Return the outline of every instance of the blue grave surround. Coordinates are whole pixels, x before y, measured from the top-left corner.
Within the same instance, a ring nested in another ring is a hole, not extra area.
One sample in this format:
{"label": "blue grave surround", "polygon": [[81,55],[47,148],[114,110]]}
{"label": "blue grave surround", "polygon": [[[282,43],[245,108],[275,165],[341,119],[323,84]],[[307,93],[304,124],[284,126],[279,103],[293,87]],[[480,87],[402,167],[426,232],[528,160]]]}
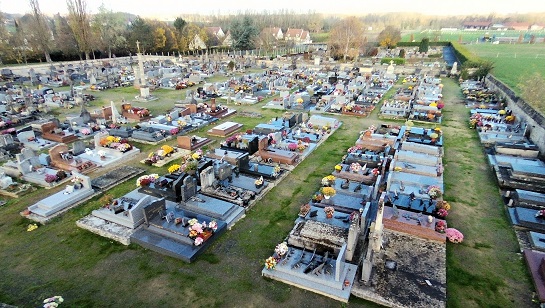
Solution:
{"label": "blue grave surround", "polygon": [[418,213],[423,213],[428,215],[433,214],[436,209],[437,201],[430,199],[411,198],[410,194],[403,194],[398,192],[397,197],[394,192],[388,192],[385,201],[385,206],[395,206],[401,209],[410,211]]}
{"label": "blue grave surround", "polygon": [[542,233],[531,231],[527,233],[529,234],[528,235],[529,239],[532,245],[532,248],[537,249],[543,251],[545,251],[545,233]]}
{"label": "blue grave surround", "polygon": [[201,254],[220,236],[226,231],[227,225],[224,221],[218,220],[186,210],[175,208],[175,203],[167,202],[165,214],[174,213],[173,218],[182,217],[185,219],[197,218],[199,222],[204,221],[208,223],[213,220],[217,221],[218,227],[211,237],[198,246],[194,246],[194,240],[188,237],[189,230],[189,226],[185,226],[181,223],[177,224],[173,221],[168,221],[162,217],[162,213],[156,213],[147,217],[147,222],[139,229],[132,234],[131,241],[144,247],[162,254],[170,256],[188,262],[193,262]]}
{"label": "blue grave surround", "polygon": [[348,186],[347,188],[344,186],[345,180],[341,178],[335,178],[335,182],[332,186],[336,191],[337,193],[342,194],[354,196],[353,197],[366,199],[371,196],[373,190],[373,186],[363,184],[363,183],[348,180]]}
{"label": "blue grave surround", "polygon": [[545,194],[537,192],[519,189],[516,189],[516,199],[518,202],[520,204],[532,206],[540,206],[545,207]]}
{"label": "blue grave surround", "polygon": [[509,216],[511,223],[517,227],[534,231],[541,232],[545,232],[545,218],[536,217],[537,210],[533,209],[526,208],[520,207],[509,207],[508,210]]}
{"label": "blue grave surround", "polygon": [[[339,211],[348,214],[361,208],[363,208],[365,200],[364,201],[363,195],[346,194],[341,191],[337,191],[337,193],[328,200],[325,199],[320,202],[310,202],[311,205],[319,208],[323,208],[329,206],[333,206],[337,212]],[[319,192],[315,193],[319,195]]]}
{"label": "blue grave surround", "polygon": [[399,137],[403,139],[408,142],[421,143],[419,144],[431,145],[439,147],[443,147],[443,137],[441,134],[433,143],[430,136],[435,131],[432,129],[428,129],[417,127],[411,127],[409,130],[407,126],[402,126],[400,130]]}

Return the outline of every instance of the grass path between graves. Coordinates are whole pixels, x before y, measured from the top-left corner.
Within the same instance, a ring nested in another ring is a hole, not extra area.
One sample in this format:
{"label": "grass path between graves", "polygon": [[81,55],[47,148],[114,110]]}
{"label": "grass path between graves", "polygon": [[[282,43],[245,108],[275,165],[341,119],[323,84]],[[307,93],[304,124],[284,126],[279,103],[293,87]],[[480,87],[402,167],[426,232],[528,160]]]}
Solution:
{"label": "grass path between graves", "polygon": [[[98,207],[100,195],[51,222],[31,232],[25,230],[30,221],[19,216],[18,212],[53,192],[40,189],[19,200],[11,201],[0,210],[0,301],[22,307],[38,307],[45,298],[55,295],[63,295],[67,307],[274,307],[341,307],[345,305],[331,299],[275,281],[261,277],[264,259],[271,255],[275,245],[282,241],[291,229],[301,204],[305,203],[319,187],[320,179],[329,173],[357,138],[360,130],[385,122],[377,119],[378,107],[369,118],[337,117],[344,123],[336,132],[248,212],[247,216],[221,237],[194,263],[190,264],[144,249],[134,244],[127,247],[76,227],[75,222]],[[462,105],[446,103],[444,128],[446,145],[445,166],[446,197],[454,207],[447,219],[450,226],[460,229],[466,238],[462,245],[447,245],[448,287],[448,307],[504,306],[530,306],[531,286],[512,230],[507,221],[496,186],[475,132],[466,127],[468,111]],[[235,106],[239,110],[263,113],[262,120],[237,116],[227,120],[244,123],[246,130],[283,112],[261,109],[264,102],[251,106]],[[115,90],[97,94],[96,106],[136,95],[138,91],[126,89],[120,93]],[[171,108],[179,92],[164,90],[159,101],[149,103],[154,113]],[[164,173],[167,169],[153,169],[137,162],[159,146],[136,144],[143,154],[126,164],[143,168],[151,172]],[[460,91],[453,81],[445,80],[445,98],[458,100]],[[133,179],[108,191],[117,198],[135,187]],[[347,307],[377,307],[373,304],[353,297]],[[206,128],[195,133],[205,137]]]}
{"label": "grass path between graves", "polygon": [[465,236],[463,244],[447,244],[447,289],[448,307],[532,307],[531,298],[533,289],[513,229],[510,224],[500,196],[494,172],[490,168],[476,131],[470,129],[468,124],[469,110],[464,106],[459,88],[452,80],[444,80],[443,94],[447,101],[444,111],[445,121],[443,125],[445,145],[444,165],[445,199],[451,204],[452,208],[447,220],[449,227],[458,228]]}

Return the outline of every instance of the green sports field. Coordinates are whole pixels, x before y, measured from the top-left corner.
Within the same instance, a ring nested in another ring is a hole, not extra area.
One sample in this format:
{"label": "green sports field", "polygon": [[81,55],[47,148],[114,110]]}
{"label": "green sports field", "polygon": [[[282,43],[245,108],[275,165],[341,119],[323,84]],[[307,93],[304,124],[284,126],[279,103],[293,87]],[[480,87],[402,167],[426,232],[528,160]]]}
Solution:
{"label": "green sports field", "polygon": [[529,39],[530,35],[534,35],[537,39],[545,37],[545,31],[527,31],[509,30],[505,31],[493,30],[476,30],[472,31],[462,30],[447,30],[443,31],[439,30],[422,30],[424,31],[407,32],[402,35],[402,41],[410,41],[412,33],[413,40],[420,42],[423,38],[428,38],[432,41],[455,41],[465,43],[474,43],[478,40],[484,37],[511,38],[516,38],[517,40],[522,33],[523,38]]}
{"label": "green sports field", "polygon": [[483,59],[494,62],[494,68],[492,73],[499,79],[511,87],[516,93],[520,93],[519,84],[522,83],[524,78],[531,75],[536,72],[545,72],[545,44],[502,44],[496,45],[489,43],[482,43],[478,44],[469,44],[464,46],[475,54]]}

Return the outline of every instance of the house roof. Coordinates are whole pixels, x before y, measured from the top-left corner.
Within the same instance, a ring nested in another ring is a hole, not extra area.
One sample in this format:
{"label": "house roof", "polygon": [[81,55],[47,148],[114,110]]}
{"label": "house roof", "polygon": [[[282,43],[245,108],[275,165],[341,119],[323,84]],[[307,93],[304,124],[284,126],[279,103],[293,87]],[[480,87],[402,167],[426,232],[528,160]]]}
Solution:
{"label": "house roof", "polygon": [[297,37],[297,36],[301,37],[304,31],[303,29],[292,29],[288,28],[285,34],[285,37]]}
{"label": "house roof", "polygon": [[222,27],[206,27],[206,31],[213,34],[213,35],[218,36],[218,34],[220,31],[223,32],[221,28]]}
{"label": "house roof", "polygon": [[276,35],[280,32],[281,32],[281,28],[277,27],[267,27],[262,30],[262,34],[263,33],[269,34]]}
{"label": "house roof", "polygon": [[529,28],[531,24],[526,22],[508,22],[504,24],[509,28],[518,29],[527,29]]}

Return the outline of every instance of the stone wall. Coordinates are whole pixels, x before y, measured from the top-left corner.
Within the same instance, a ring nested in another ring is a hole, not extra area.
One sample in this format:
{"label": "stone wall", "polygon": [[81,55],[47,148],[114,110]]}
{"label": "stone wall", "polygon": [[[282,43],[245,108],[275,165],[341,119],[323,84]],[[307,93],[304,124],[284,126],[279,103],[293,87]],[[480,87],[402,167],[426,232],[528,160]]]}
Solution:
{"label": "stone wall", "polygon": [[500,97],[505,98],[508,108],[512,110],[514,115],[518,116],[522,120],[528,124],[526,136],[539,147],[539,150],[541,155],[545,154],[545,117],[535,109],[515,94],[515,92],[506,85],[497,79],[492,75],[489,74],[485,80],[485,84],[492,90],[494,90],[500,93]]}

